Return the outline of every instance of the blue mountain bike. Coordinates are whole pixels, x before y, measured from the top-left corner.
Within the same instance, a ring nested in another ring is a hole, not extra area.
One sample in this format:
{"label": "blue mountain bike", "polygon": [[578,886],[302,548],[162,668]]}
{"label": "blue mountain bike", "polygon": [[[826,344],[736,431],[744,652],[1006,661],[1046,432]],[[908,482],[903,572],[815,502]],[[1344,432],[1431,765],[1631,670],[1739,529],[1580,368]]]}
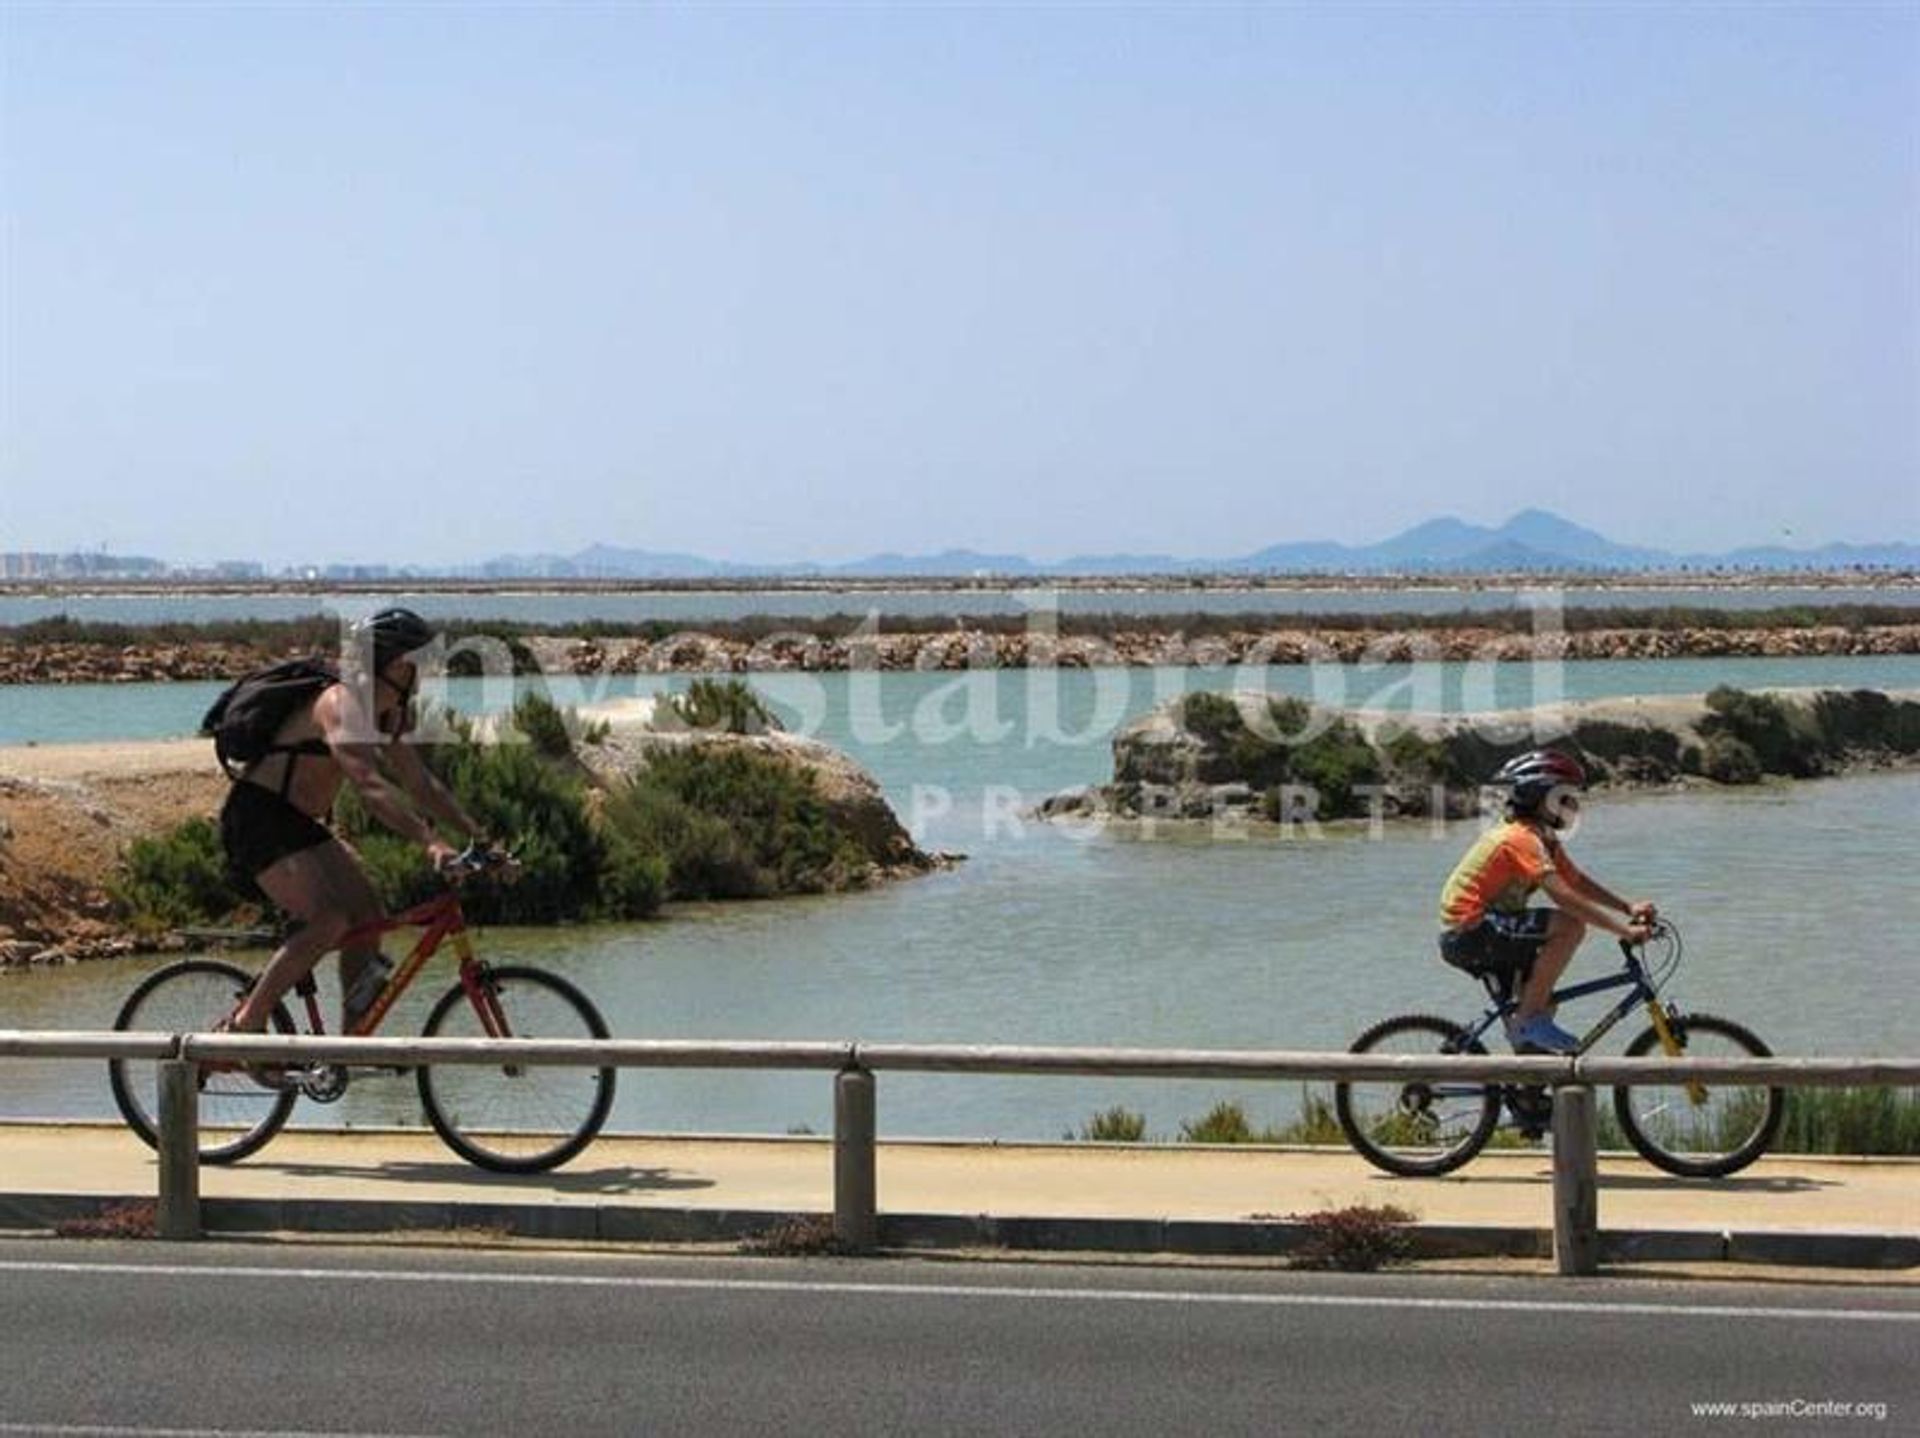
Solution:
{"label": "blue mountain bike", "polygon": [[[1542,1086],[1480,1082],[1346,1082],[1335,1087],[1336,1116],[1351,1146],[1376,1167],[1399,1176],[1432,1176],[1450,1172],[1472,1159],[1504,1126],[1526,1143],[1543,1137],[1551,1126],[1552,1094]],[[1681,1177],[1723,1177],[1743,1169],[1763,1153],[1777,1134],[1784,1110],[1784,1090],[1757,1085],[1685,1084],[1614,1087],[1612,1110],[1619,1134],[1601,1130],[1602,1146],[1619,1137],[1655,1166]],[[1622,940],[1623,968],[1604,977],[1555,990],[1556,1005],[1617,989],[1627,991],[1581,1038],[1578,1052],[1586,1053],[1635,1008],[1644,1005],[1650,1025],[1627,1046],[1626,1056],[1768,1057],[1772,1051],[1743,1025],[1710,1015],[1684,1012],[1659,996],[1678,968],[1683,949],[1677,928],[1663,920],[1641,947]],[[1525,970],[1478,971],[1492,1002],[1478,1019],[1462,1024],[1432,1015],[1403,1015],[1378,1022],[1355,1039],[1350,1052],[1374,1054],[1486,1054],[1482,1039],[1515,1011]]]}

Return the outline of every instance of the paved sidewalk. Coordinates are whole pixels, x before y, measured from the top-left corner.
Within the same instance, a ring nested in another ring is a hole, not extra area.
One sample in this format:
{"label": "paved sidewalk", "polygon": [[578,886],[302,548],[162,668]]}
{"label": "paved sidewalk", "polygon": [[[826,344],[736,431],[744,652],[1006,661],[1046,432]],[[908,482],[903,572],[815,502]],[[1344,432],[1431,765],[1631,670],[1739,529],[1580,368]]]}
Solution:
{"label": "paved sidewalk", "polygon": [[[1479,1251],[1537,1252],[1551,1228],[1551,1171],[1545,1155],[1488,1154],[1444,1179],[1395,1179],[1341,1150],[881,1142],[877,1163],[884,1242],[1011,1242],[1014,1246],[1260,1251],[1257,1222],[1355,1204],[1392,1204],[1410,1210],[1431,1233],[1454,1236],[1457,1251]],[[721,1237],[765,1225],[772,1214],[832,1211],[832,1148],[825,1138],[604,1137],[556,1174],[523,1177],[486,1174],[467,1165],[425,1131],[351,1132],[293,1128],[239,1166],[201,1169],[210,1227],[344,1228],[495,1225],[562,1236]],[[1743,1238],[1747,1255],[1792,1250],[1796,1236],[1826,1235],[1830,1261],[1878,1267],[1920,1265],[1920,1160],[1768,1159],[1728,1180],[1688,1181],[1665,1176],[1635,1158],[1602,1159],[1599,1216],[1602,1229],[1641,1256],[1727,1256],[1727,1234]],[[55,1208],[156,1193],[155,1157],[119,1124],[0,1124],[0,1226],[25,1227]]]}

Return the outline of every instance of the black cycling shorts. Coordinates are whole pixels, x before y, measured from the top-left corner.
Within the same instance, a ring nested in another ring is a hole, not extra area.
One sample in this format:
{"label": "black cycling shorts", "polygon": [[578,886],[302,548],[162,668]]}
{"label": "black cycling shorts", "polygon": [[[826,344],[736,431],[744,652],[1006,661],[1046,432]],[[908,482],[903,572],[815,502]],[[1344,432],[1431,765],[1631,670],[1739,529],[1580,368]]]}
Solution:
{"label": "black cycling shorts", "polygon": [[1446,963],[1474,975],[1522,972],[1530,967],[1546,937],[1553,910],[1535,907],[1516,914],[1487,913],[1479,923],[1464,929],[1443,931],[1439,938],[1440,953]]}
{"label": "black cycling shorts", "polygon": [[245,780],[233,783],[220,814],[220,832],[230,871],[236,878],[249,882],[286,856],[332,841],[333,835],[325,825],[271,791]]}

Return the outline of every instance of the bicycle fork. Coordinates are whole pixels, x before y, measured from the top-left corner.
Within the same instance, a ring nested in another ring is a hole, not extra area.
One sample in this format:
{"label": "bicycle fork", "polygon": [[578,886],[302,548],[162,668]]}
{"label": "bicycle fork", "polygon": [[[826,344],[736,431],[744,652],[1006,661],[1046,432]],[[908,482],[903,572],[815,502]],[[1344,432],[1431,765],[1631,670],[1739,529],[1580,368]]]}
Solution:
{"label": "bicycle fork", "polygon": [[[1646,1003],[1652,1026],[1658,1037],[1662,1052],[1668,1057],[1679,1058],[1685,1055],[1685,1045],[1674,1030],[1673,1021],[1677,1017],[1656,1000],[1650,998]],[[1708,1096],[1705,1087],[1696,1081],[1689,1080],[1683,1086],[1690,1103],[1697,1107],[1706,1104]]]}
{"label": "bicycle fork", "polygon": [[[482,1029],[489,1038],[509,1038],[514,1036],[499,998],[499,991],[487,966],[473,961],[471,949],[463,933],[454,936],[460,960],[459,981],[475,1011]],[[524,1072],[524,1065],[508,1064],[502,1066],[502,1072],[511,1077],[520,1077]]]}

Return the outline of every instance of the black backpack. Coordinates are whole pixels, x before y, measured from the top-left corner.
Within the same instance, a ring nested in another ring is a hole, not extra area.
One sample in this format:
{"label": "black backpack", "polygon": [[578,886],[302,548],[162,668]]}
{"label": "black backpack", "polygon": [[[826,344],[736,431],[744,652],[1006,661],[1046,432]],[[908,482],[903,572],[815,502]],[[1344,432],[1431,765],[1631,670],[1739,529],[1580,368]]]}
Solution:
{"label": "black backpack", "polygon": [[284,721],[338,680],[337,669],[318,658],[291,659],[254,671],[235,682],[216,699],[201,721],[200,733],[214,739],[216,754],[230,779],[237,779],[247,766],[272,752],[308,751],[312,745],[280,746],[273,741]]}

